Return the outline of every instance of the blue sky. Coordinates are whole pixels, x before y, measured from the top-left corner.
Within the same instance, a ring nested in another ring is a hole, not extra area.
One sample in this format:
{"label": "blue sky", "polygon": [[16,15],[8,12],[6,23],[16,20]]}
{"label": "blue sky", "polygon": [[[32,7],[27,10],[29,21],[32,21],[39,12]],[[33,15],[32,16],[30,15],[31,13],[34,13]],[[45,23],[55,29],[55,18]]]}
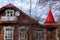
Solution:
{"label": "blue sky", "polygon": [[[53,1],[55,2],[51,1],[47,1],[43,0],[44,1],[40,0],[40,1],[39,5],[38,2],[39,0],[31,0],[32,5],[31,6],[31,16],[37,20],[38,18],[39,22],[39,23],[43,23],[45,20],[47,16],[49,9],[49,4],[51,4],[51,9],[55,20],[57,20],[57,19],[60,14],[60,8],[59,10],[60,6],[60,1]],[[0,1],[0,8],[5,5],[9,4],[10,3],[14,4],[15,6],[22,10],[28,15],[30,15],[30,11],[29,13],[30,9],[30,0],[3,0],[5,1],[1,0]]]}

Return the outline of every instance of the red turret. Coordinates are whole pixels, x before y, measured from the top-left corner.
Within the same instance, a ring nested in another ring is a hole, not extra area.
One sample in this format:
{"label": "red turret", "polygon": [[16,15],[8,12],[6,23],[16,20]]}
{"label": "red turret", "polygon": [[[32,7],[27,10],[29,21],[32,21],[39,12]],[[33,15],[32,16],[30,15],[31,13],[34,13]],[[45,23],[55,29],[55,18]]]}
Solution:
{"label": "red turret", "polygon": [[45,22],[43,23],[46,24],[56,24],[56,23],[53,17],[51,10],[49,10],[47,18]]}

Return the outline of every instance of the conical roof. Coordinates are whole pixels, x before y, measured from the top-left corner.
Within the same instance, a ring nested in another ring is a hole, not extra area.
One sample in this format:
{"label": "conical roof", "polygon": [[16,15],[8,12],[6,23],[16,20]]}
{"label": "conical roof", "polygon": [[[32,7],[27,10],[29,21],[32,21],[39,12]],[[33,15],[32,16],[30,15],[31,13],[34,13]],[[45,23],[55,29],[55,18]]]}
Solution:
{"label": "conical roof", "polygon": [[45,24],[56,24],[56,23],[52,14],[52,12],[53,11],[49,10],[46,20],[44,23]]}

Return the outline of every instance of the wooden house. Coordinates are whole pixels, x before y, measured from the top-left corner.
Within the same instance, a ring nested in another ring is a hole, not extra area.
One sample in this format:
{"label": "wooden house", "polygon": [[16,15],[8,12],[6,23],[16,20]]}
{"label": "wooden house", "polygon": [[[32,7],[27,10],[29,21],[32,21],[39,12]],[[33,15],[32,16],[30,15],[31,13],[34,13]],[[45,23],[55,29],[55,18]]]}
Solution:
{"label": "wooden house", "polygon": [[[0,9],[0,40],[58,40],[58,33],[57,29],[58,31],[58,26],[54,25],[57,23],[54,21],[54,19],[52,15],[51,10],[49,11],[46,21],[44,23],[46,24],[43,25],[38,23],[38,21],[33,18],[29,16],[21,10],[12,4],[7,4],[9,5],[4,6],[1,8]],[[48,18],[48,16],[49,16],[49,17]],[[52,24],[53,24],[53,25],[52,26]]]}

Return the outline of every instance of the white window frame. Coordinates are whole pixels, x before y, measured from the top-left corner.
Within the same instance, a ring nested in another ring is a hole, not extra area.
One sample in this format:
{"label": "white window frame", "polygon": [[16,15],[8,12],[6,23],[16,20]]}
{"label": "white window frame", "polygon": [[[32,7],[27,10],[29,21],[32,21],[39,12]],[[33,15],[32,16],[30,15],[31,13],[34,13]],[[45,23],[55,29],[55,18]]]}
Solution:
{"label": "white window frame", "polygon": [[20,34],[19,34],[20,33],[20,29],[26,28],[25,32],[29,31],[28,30],[28,27],[22,26],[18,28],[19,30],[18,37],[19,35],[19,39],[17,40],[23,39],[27,40],[28,39],[28,35],[26,34],[25,34],[27,38],[23,37],[25,38],[20,38]]}
{"label": "white window frame", "polygon": [[39,33],[42,34],[37,36],[40,37],[38,36],[43,36],[42,32],[43,33],[45,31],[36,31],[39,35]]}
{"label": "white window frame", "polygon": [[[7,27],[8,28],[12,28],[12,38],[11,39],[13,40],[14,28],[10,26],[6,27],[4,27],[4,40],[7,39],[5,38],[6,34],[5,35],[6,32]],[[10,39],[10,38],[6,38],[8,39]]]}
{"label": "white window frame", "polygon": [[[10,9],[9,9],[5,10],[6,16],[9,16],[7,15],[11,16],[12,13],[12,17],[13,15],[14,17],[14,10]],[[12,12],[11,14],[10,11]],[[9,14],[8,12],[9,11]]]}
{"label": "white window frame", "polygon": [[[39,39],[44,40],[44,29],[42,28],[36,28],[35,31],[35,39],[38,40]],[[37,37],[36,38],[36,36],[37,36]]]}

